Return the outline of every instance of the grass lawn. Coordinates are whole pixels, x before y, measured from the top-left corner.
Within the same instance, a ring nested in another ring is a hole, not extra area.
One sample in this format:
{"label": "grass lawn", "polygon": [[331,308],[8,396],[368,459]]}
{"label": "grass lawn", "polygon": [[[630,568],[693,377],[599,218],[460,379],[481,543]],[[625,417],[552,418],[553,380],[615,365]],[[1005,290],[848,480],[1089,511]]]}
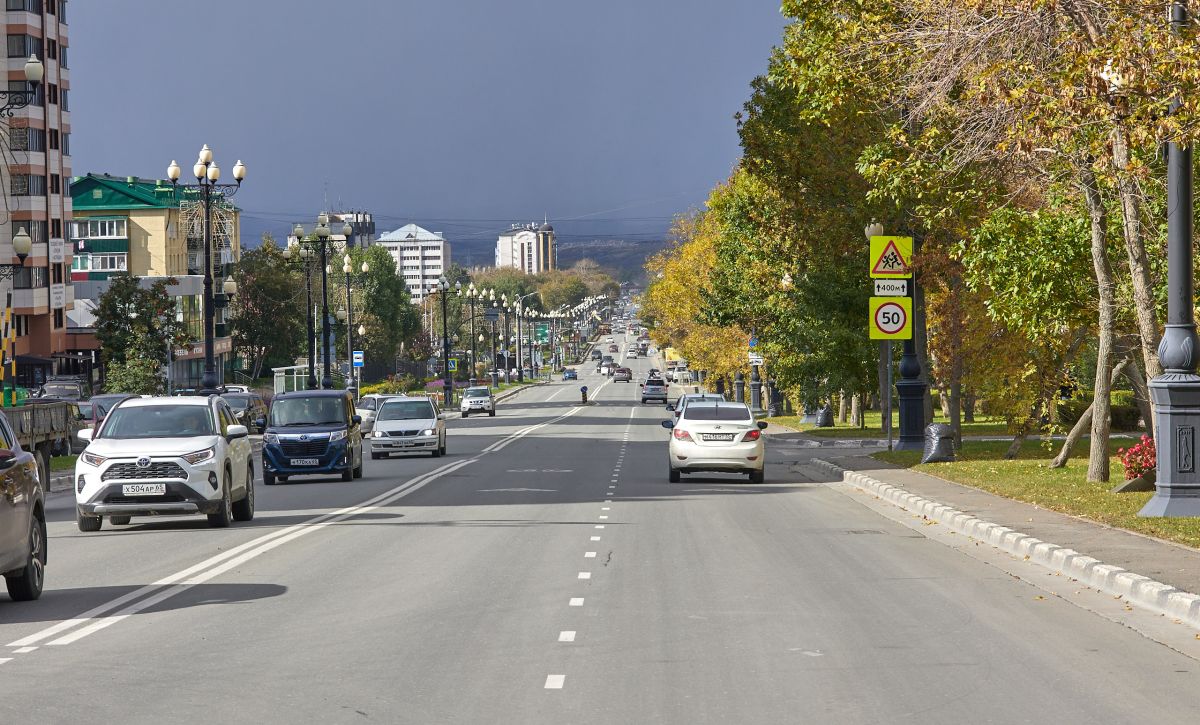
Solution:
{"label": "grass lawn", "polygon": [[1057,452],[1057,446],[1051,449],[1037,441],[1026,441],[1016,461],[1002,460],[1009,443],[998,441],[965,441],[959,462],[919,465],[920,452],[914,451],[881,452],[873,455],[878,459],[977,488],[1005,497],[1038,505],[1044,508],[1086,518],[1106,524],[1195,547],[1200,547],[1200,519],[1140,518],[1137,513],[1151,497],[1151,493],[1110,494],[1109,489],[1123,479],[1123,469],[1115,454],[1117,449],[1129,445],[1129,441],[1110,441],[1112,482],[1105,484],[1086,482],[1087,448],[1085,440],[1076,449],[1076,456],[1062,469],[1049,469],[1049,462]]}
{"label": "grass lawn", "polygon": [[[882,413],[878,411],[867,411],[865,415],[865,429],[840,423],[835,412],[834,419],[835,426],[831,428],[819,428],[811,424],[801,424],[799,415],[767,418],[768,423],[773,422],[809,433],[814,436],[830,438],[856,438],[879,439],[887,437],[882,428]],[[962,424],[963,436],[998,436],[1007,435],[1007,427],[1003,420],[977,414],[975,422]],[[898,437],[899,424],[898,410],[893,412],[893,437]],[[949,423],[940,414],[940,410],[935,409],[934,423]]]}
{"label": "grass lawn", "polygon": [[50,469],[52,472],[67,471],[73,471],[77,459],[77,455],[69,455],[67,456],[53,456],[50,460]]}

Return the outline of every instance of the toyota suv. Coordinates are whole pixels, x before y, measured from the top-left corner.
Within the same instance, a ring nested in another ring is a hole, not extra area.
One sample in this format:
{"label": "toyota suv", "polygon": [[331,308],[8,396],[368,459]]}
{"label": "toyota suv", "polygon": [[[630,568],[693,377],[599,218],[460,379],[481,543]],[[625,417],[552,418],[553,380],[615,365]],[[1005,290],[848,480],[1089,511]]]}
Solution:
{"label": "toyota suv", "polygon": [[78,435],[89,443],[76,461],[75,486],[78,529],[85,532],[100,531],[104,516],[114,525],[129,524],[133,515],[205,514],[211,526],[226,527],[233,521],[250,521],[254,515],[253,458],[247,427],[238,424],[228,404],[217,395],[189,397],[162,397],[130,398],[114,405],[98,429],[84,429]]}
{"label": "toyota suv", "polygon": [[47,541],[43,498],[44,491],[34,456],[29,452],[23,450],[6,418],[0,414],[0,461],[0,572],[4,576],[10,597],[18,601],[35,600],[41,595],[47,558]]}
{"label": "toyota suv", "polygon": [[273,398],[268,417],[260,420],[259,427],[264,430],[262,458],[264,484],[273,485],[277,482],[286,482],[290,476],[340,473],[344,482],[363,476],[361,417],[356,413],[351,393],[344,390],[309,390],[279,394]]}

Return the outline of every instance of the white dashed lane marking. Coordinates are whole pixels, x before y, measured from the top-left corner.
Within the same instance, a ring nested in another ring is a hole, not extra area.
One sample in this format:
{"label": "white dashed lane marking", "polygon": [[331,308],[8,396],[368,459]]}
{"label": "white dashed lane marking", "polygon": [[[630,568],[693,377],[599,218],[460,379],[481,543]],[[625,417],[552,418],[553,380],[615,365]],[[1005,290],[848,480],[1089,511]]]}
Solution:
{"label": "white dashed lane marking", "polygon": [[576,633],[575,631],[563,631],[559,633],[558,642],[575,642]]}
{"label": "white dashed lane marking", "polygon": [[591,572],[578,572],[578,579],[583,580],[591,580]]}
{"label": "white dashed lane marking", "polygon": [[593,536],[589,538],[592,541],[600,541],[602,537],[598,536]]}
{"label": "white dashed lane marking", "polygon": [[547,676],[544,687],[544,689],[563,689],[565,681],[565,675],[559,674],[552,674]]}
{"label": "white dashed lane marking", "polygon": [[569,606],[576,607],[582,607],[584,604],[585,598],[571,598],[569,601]]}
{"label": "white dashed lane marking", "polygon": [[585,552],[584,558],[596,558],[598,552],[590,551],[589,552]]}

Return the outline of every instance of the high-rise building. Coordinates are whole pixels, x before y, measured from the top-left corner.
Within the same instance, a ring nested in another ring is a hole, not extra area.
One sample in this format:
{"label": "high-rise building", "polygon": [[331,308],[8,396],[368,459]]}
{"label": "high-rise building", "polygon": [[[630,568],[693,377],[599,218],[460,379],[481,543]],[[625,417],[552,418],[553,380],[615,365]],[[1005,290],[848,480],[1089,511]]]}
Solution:
{"label": "high-rise building", "polygon": [[330,225],[332,230],[339,233],[344,223],[349,223],[353,231],[349,239],[343,238],[345,246],[365,248],[375,242],[376,228],[371,212],[355,211],[347,212],[334,212],[330,214],[331,221]]}
{"label": "high-rise building", "polygon": [[418,303],[424,299],[436,285],[440,277],[449,269],[451,262],[451,244],[439,233],[433,233],[415,224],[409,224],[380,237],[375,243],[384,246],[395,260],[398,272],[403,278],[409,290],[411,302]]}
{"label": "high-rise building", "polygon": [[15,111],[7,124],[9,158],[0,165],[0,179],[8,201],[8,219],[0,227],[0,263],[17,264],[12,245],[13,236],[23,227],[33,240],[32,252],[11,279],[0,282],[0,293],[11,290],[16,338],[17,383],[34,387],[66,363],[67,337],[66,310],[73,305],[73,292],[68,275],[73,255],[64,238],[72,212],[70,192],[70,137],[67,0],[7,0],[4,16],[6,26],[9,92],[28,89],[22,69],[32,54],[44,63],[44,77],[31,104]]}
{"label": "high-rise building", "polygon": [[[168,378],[172,388],[199,388],[203,369],[203,208],[195,191],[172,187],[170,181],[92,174],[71,179],[74,215],[68,231],[74,253],[71,275],[79,301],[71,312],[72,327],[89,328],[92,324],[91,306],[108,287],[111,276],[127,273],[142,279],[143,286],[168,277],[176,281],[167,288],[176,303],[176,316],[184,322],[190,341],[188,345],[175,350]],[[216,192],[213,197],[211,218],[214,286],[217,296],[214,345],[219,379],[224,381],[226,365],[233,355],[221,285],[240,256],[240,211]]]}
{"label": "high-rise building", "polygon": [[495,263],[496,267],[519,269],[530,274],[556,269],[556,239],[553,227],[548,222],[541,224],[515,225],[508,231],[499,235],[496,246]]}

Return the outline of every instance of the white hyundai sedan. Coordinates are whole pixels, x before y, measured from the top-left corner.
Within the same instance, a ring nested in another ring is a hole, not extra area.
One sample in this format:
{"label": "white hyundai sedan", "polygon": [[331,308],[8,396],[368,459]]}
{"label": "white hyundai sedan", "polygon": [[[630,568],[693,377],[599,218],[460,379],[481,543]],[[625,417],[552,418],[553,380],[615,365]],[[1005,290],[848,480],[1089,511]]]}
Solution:
{"label": "white hyundai sedan", "polygon": [[682,473],[713,472],[746,473],[752,483],[763,483],[765,450],[762,431],[767,425],[765,421],[756,422],[746,404],[720,401],[695,401],[686,406],[679,420],[664,420],[662,426],[672,432],[669,442],[669,482],[679,482]]}

